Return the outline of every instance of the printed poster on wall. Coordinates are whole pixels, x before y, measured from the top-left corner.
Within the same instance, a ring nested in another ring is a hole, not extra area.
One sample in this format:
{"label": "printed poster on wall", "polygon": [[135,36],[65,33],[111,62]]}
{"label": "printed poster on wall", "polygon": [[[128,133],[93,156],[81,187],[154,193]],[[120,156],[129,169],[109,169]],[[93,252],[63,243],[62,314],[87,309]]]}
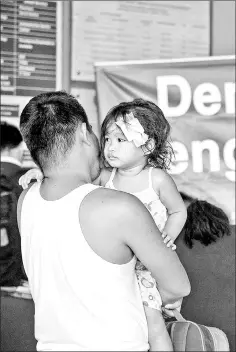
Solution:
{"label": "printed poster on wall", "polygon": [[230,217],[231,223],[235,223],[235,57],[213,57],[184,60],[116,62],[112,63],[95,63],[97,94],[100,124],[110,108],[123,101],[130,101],[138,97],[155,102],[163,111],[171,125],[171,135],[172,143],[175,153],[175,158],[169,171],[176,183],[179,190],[197,198],[207,200],[223,208]]}

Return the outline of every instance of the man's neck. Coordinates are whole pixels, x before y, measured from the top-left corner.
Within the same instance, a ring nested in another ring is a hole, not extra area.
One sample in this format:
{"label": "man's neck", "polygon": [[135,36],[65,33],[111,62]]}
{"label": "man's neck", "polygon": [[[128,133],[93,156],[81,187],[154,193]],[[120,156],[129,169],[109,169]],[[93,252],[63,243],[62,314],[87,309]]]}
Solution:
{"label": "man's neck", "polygon": [[44,177],[44,182],[48,183],[57,184],[67,184],[76,185],[76,186],[81,184],[92,183],[91,178],[76,174],[74,175],[47,175],[47,173]]}
{"label": "man's neck", "polygon": [[46,200],[51,201],[57,200],[65,196],[77,188],[87,183],[87,182],[78,181],[77,183],[74,179],[72,183],[71,180],[63,180],[57,181],[57,182],[52,180],[44,179],[41,185],[40,189],[40,193],[42,197]]}
{"label": "man's neck", "polygon": [[43,198],[47,200],[55,200],[60,198],[64,196],[80,186],[87,184],[92,183],[91,176],[90,178],[89,173],[75,172],[69,172],[69,170],[44,170],[44,178],[42,183],[40,192]]}
{"label": "man's neck", "polygon": [[91,177],[89,171],[84,169],[83,167],[71,167],[68,165],[64,167],[55,167],[51,169],[44,169],[43,172],[44,178],[51,182],[62,182],[66,181],[68,184],[68,182],[85,183],[91,183]]}

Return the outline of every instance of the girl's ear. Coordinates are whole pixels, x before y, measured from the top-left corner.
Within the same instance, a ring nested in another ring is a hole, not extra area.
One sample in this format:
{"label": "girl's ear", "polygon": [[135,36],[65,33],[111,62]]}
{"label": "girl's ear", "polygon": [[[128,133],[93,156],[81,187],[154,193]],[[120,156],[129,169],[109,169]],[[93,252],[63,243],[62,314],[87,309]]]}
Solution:
{"label": "girl's ear", "polygon": [[144,155],[148,155],[152,153],[155,148],[155,142],[153,138],[149,138],[147,142],[146,141],[145,145],[142,146],[142,149],[144,153]]}

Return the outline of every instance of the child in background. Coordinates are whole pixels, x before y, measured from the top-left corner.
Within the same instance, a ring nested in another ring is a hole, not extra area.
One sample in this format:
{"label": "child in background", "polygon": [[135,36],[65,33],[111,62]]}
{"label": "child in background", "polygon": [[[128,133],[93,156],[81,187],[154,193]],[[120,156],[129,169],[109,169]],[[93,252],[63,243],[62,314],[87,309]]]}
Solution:
{"label": "child in background", "polygon": [[[170,130],[170,126],[159,107],[153,103],[142,99],[136,99],[131,102],[124,102],[112,108],[108,113],[102,125],[101,132],[101,145],[104,167],[95,183],[105,187],[133,194],[145,205],[153,217],[158,228],[162,234],[164,241],[168,247],[176,248],[174,242],[184,226],[187,214],[185,206],[173,180],[166,171],[171,160],[172,149],[168,141]],[[162,316],[162,300],[157,289],[158,285],[150,272],[143,266],[141,262],[137,261],[136,272],[147,319],[149,336],[150,351],[173,351],[173,347]],[[43,179],[39,171],[31,170],[20,180],[24,189],[32,178]]]}

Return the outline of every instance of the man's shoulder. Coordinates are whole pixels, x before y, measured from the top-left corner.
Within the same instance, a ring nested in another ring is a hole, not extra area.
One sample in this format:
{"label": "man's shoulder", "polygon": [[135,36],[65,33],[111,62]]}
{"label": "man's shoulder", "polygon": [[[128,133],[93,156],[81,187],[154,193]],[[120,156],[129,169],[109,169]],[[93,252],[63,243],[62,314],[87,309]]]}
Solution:
{"label": "man's shoulder", "polygon": [[100,222],[102,218],[104,221],[109,220],[114,220],[121,217],[129,217],[133,215],[138,208],[144,207],[137,197],[125,192],[109,189],[103,187],[99,187],[99,188],[89,194],[84,201],[84,205],[89,213],[93,214],[94,220],[96,219]]}
{"label": "man's shoulder", "polygon": [[103,187],[99,187],[98,189],[93,192],[90,193],[91,203],[91,205],[95,207],[99,205],[98,204],[102,207],[112,207],[112,209],[117,209],[115,208],[121,209],[127,206],[131,207],[135,207],[137,203],[141,202],[137,198],[131,194],[124,192],[107,188]]}
{"label": "man's shoulder", "polygon": [[[131,240],[144,225],[144,228],[149,221],[153,222],[152,217],[147,209],[137,197],[128,193],[100,187],[88,195],[84,200],[80,209],[80,219],[85,219],[86,223],[89,218],[90,228],[89,232],[93,232],[93,228],[104,239],[105,237],[107,241],[120,241],[125,244],[128,238],[131,242]],[[112,239],[110,238],[112,233]]]}

